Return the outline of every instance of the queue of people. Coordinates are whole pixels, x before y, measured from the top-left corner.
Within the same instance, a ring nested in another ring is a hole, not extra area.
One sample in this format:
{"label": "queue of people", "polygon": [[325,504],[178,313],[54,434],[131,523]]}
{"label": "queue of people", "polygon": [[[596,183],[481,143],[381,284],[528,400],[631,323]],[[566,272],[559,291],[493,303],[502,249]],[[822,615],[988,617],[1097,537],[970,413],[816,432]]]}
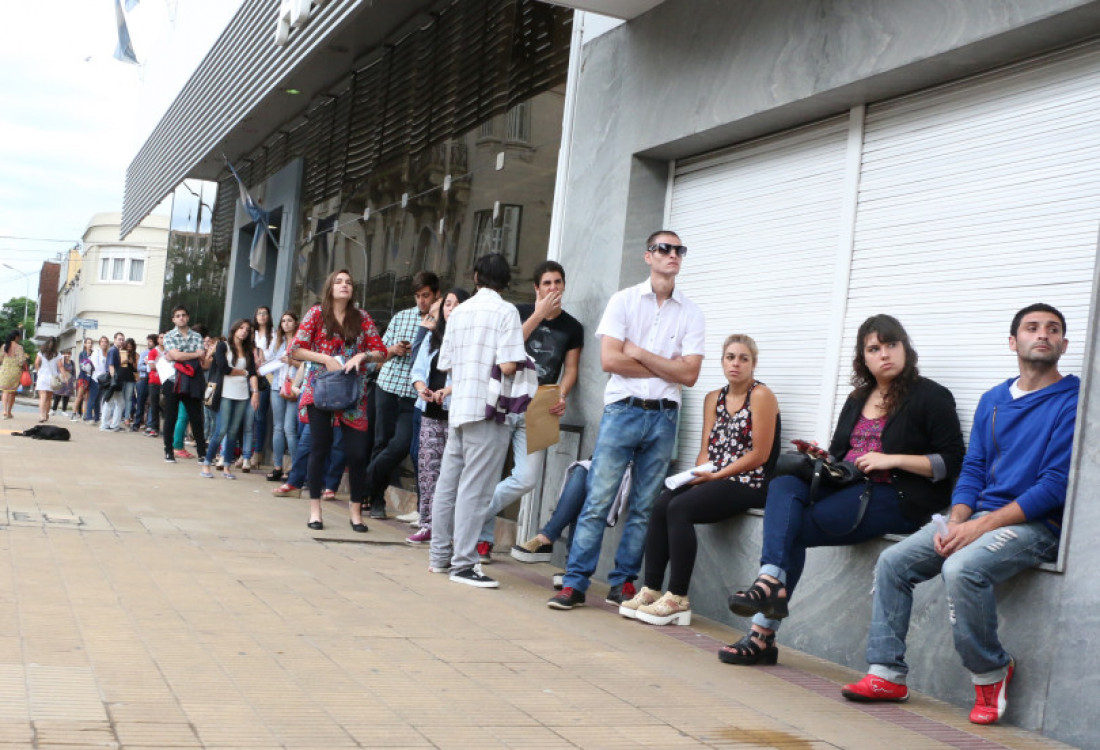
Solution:
{"label": "queue of people", "polygon": [[[994,585],[1057,555],[1080,381],[1057,370],[1067,343],[1065,318],[1056,308],[1038,302],[1016,312],[1008,339],[1020,371],[982,396],[967,449],[951,391],[920,373],[917,353],[901,321],[883,313],[868,317],[855,335],[851,386],[828,447],[798,440],[796,452],[781,456],[781,397],[754,375],[762,353],[751,336],[738,332],[724,339],[719,367],[726,384],[704,396],[700,447],[688,482],[666,488],[684,389],[697,383],[705,352],[705,316],[674,283],[688,252],[677,233],[661,229],[647,239],[642,254],[649,278],[612,296],[596,329],[602,369],[610,375],[592,461],[568,477],[551,522],[511,550],[518,562],[547,562],[565,528],[571,524],[566,570],[547,606],[564,612],[583,605],[601,554],[604,530],[626,502],[606,599],[624,617],[654,626],[691,624],[689,592],[697,548],[695,525],[723,522],[750,509],[763,509],[760,567],[756,581],[728,597],[730,612],[753,620],[744,638],[719,650],[720,661],[744,667],[778,662],[777,632],[786,620],[811,547],[853,545],[889,534],[908,535],[883,553],[877,565],[865,678],[841,691],[849,701],[906,700],[905,643],[914,585],[940,574],[945,581],[955,646],[976,687],[971,722],[993,723],[1003,716],[1016,663],[998,639]],[[110,432],[125,422],[163,440],[165,462],[193,457],[180,442],[188,424],[198,453],[201,477],[231,479],[237,445],[243,472],[261,455],[271,418],[274,495],[287,498],[308,489],[308,529],[323,530],[323,501],[334,499],[344,472],[348,473],[350,529],[367,533],[365,517],[386,518],[384,492],[405,456],[413,459],[418,504],[406,542],[428,547],[428,570],[481,589],[500,586],[481,566],[491,563],[496,513],[538,485],[546,450],[528,453],[525,427],[530,401],[539,385],[559,388],[551,414],[564,414],[584,344],[583,325],[562,309],[566,269],[550,260],[534,269],[534,305],[511,305],[500,294],[512,281],[504,256],[490,253],[475,262],[473,294],[457,287],[442,294],[436,274],[421,272],[412,277],[415,305],[396,314],[383,334],[353,300],[354,280],[346,269],[328,276],[320,300],[301,317],[286,311],[275,323],[267,306],[233,323],[223,339],[192,328],[184,306],[172,310],[173,330],[149,336],[144,354],[124,335],[85,341],[76,361],[50,341],[36,355],[41,420],[75,394],[74,413]],[[0,375],[5,418],[11,418],[10,395],[27,364],[17,332],[5,340]],[[512,472],[502,477],[509,447],[515,458]]]}

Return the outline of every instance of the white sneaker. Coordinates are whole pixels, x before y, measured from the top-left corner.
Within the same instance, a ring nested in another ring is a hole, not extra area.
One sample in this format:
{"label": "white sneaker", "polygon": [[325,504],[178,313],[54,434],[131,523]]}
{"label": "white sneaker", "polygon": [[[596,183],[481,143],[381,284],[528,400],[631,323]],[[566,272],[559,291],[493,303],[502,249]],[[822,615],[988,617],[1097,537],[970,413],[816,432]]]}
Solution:
{"label": "white sneaker", "polygon": [[49,411],[49,415],[53,416],[57,414],[58,413],[54,410],[52,409]]}
{"label": "white sneaker", "polygon": [[409,524],[415,523],[419,524],[419,511],[413,511],[397,516],[396,515],[396,520],[400,522],[411,523]]}

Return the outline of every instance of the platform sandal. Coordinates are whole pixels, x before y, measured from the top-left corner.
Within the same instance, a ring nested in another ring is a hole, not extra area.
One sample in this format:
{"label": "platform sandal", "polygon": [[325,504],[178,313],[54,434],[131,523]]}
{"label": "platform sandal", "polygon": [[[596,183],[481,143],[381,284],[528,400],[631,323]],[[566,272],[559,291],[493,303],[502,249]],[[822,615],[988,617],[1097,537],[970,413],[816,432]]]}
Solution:
{"label": "platform sandal", "polygon": [[789,614],[787,595],[780,596],[779,592],[785,588],[783,584],[767,580],[759,575],[750,588],[746,591],[739,591],[731,595],[728,600],[728,608],[733,614],[744,617],[749,617],[759,612],[769,619],[780,620],[786,618]]}
{"label": "platform sandal", "polygon": [[774,645],[775,633],[767,635],[753,631],[747,634],[738,642],[722,647],[718,652],[719,660],[728,664],[745,665],[776,665],[778,657],[778,648]]}

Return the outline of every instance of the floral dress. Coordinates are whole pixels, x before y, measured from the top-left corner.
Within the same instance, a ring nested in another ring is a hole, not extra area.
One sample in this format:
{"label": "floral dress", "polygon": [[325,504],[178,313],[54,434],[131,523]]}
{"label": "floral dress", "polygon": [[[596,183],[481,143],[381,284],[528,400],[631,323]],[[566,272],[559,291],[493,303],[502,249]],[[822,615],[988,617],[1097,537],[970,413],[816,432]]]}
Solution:
{"label": "floral dress", "polygon": [[0,347],[0,356],[2,360],[0,364],[0,391],[16,391],[20,384],[20,379],[27,357],[21,346],[13,342],[12,347],[13,351],[12,355],[5,355]]}
{"label": "floral dress", "polygon": [[[360,335],[352,342],[345,342],[340,335],[331,336],[325,327],[320,305],[315,305],[308,312],[302,321],[291,348],[291,352],[301,348],[331,356],[343,355],[346,360],[358,353],[375,351],[385,354],[387,349],[378,333],[373,320],[367,312],[359,310],[362,319]],[[367,365],[362,363],[358,369],[361,388],[360,398],[354,407],[334,415],[339,424],[361,431],[366,431],[368,425],[367,410]],[[299,405],[302,410],[313,403],[313,381],[317,373],[324,369],[323,365],[311,362],[302,389]]]}

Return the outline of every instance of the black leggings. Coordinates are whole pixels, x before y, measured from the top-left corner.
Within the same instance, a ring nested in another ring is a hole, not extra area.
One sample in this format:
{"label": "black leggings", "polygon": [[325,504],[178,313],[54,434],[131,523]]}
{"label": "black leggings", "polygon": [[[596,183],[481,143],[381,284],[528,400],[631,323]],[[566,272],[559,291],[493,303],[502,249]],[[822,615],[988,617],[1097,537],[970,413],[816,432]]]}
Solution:
{"label": "black leggings", "polygon": [[[312,441],[308,465],[308,485],[310,499],[320,499],[324,488],[324,478],[327,468],[329,455],[333,441],[333,413],[321,410],[310,404],[307,408]],[[362,502],[366,497],[367,490],[366,473],[369,445],[367,432],[353,429],[344,425],[342,429],[343,449],[346,455],[350,489],[350,502]]]}
{"label": "black leggings", "polygon": [[669,592],[679,596],[687,596],[698,547],[694,524],[709,524],[728,519],[751,508],[763,508],[766,501],[766,491],[726,479],[717,479],[702,484],[663,491],[654,504],[646,540],[644,585],[651,589],[661,590],[666,567],[669,567]]}
{"label": "black leggings", "polygon": [[67,411],[70,397],[68,396],[62,396],[55,394],[52,400],[52,409],[56,411],[60,403],[62,411]]}

